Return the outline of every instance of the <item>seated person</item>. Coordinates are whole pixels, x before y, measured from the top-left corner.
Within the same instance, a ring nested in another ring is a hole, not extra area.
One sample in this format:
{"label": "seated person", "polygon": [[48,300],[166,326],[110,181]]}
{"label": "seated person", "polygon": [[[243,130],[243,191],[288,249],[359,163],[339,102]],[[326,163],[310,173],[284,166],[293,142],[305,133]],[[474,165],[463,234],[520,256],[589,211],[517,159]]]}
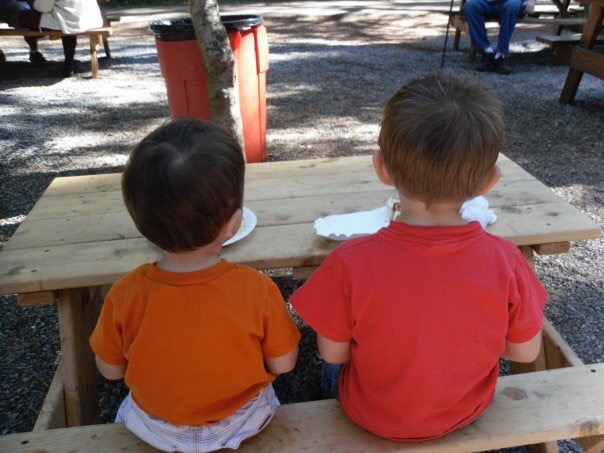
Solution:
{"label": "seated person", "polygon": [[125,422],[127,428],[144,441],[163,451],[201,452],[238,447],[243,440],[256,434],[269,424],[279,405],[271,383],[277,375],[293,370],[297,357],[300,334],[289,314],[278,288],[270,278],[251,268],[227,261],[221,257],[223,243],[239,230],[242,219],[245,164],[241,148],[235,140],[218,126],[192,118],[180,118],[161,126],[142,140],[132,152],[122,177],[122,191],[127,208],[140,233],[162,250],[162,257],[156,262],[142,265],[119,279],[107,294],[98,322],[90,340],[100,372],[108,379],[124,379],[130,391],[118,410],[116,422]]}
{"label": "seated person", "polygon": [[[77,41],[75,34],[91,29],[102,27],[103,19],[96,0],[35,0],[32,5],[25,2],[17,2],[26,4],[27,8],[21,10],[18,15],[18,20],[21,27],[33,29],[60,30],[64,33],[73,35],[62,37],[62,41],[65,59],[63,70],[63,77],[70,77],[74,71],[74,60]],[[33,61],[31,55],[29,59]]]}
{"label": "seated person", "polygon": [[496,164],[504,130],[502,105],[490,90],[468,79],[442,73],[418,79],[400,88],[386,104],[379,139],[379,148],[374,153],[374,168],[379,179],[397,190],[402,208],[396,219],[373,235],[348,240],[334,250],[304,284],[291,297],[291,303],[302,319],[317,332],[318,350],[326,363],[322,381],[328,396],[338,396],[342,409],[353,422],[380,436],[396,440],[419,441],[439,437],[473,422],[491,403],[499,373],[499,358],[531,363],[540,352],[543,309],[548,294],[515,244],[485,231],[478,221],[466,222],[459,213],[464,200],[487,193],[499,179],[500,171]]}
{"label": "seated person", "polygon": [[[15,28],[24,28],[19,21],[19,16],[21,12],[31,9],[29,4],[24,0],[2,0],[0,3],[0,22],[4,22]],[[30,48],[29,60],[36,65],[43,65],[47,63],[47,61],[43,55],[38,51],[38,37],[24,37]]]}
{"label": "seated person", "polygon": [[[503,74],[509,74],[513,71],[506,57],[509,49],[509,45],[517,20],[525,14],[534,12],[535,0],[468,0],[463,11],[467,22],[471,40],[477,51],[482,52],[482,59],[477,67],[477,71],[493,71]],[[498,20],[500,26],[497,46],[495,50],[489,41],[484,21],[491,18]]]}

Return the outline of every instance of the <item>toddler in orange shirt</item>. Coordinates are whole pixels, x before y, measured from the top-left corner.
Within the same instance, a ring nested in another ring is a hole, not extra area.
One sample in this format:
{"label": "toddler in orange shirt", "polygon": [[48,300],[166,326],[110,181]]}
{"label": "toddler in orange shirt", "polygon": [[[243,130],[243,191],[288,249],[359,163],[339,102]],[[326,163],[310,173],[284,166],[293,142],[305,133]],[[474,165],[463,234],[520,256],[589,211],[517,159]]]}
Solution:
{"label": "toddler in orange shirt", "polygon": [[122,422],[141,439],[163,451],[211,451],[223,448],[237,448],[243,440],[256,434],[271,420],[279,404],[271,384],[277,374],[290,372],[296,363],[300,333],[289,316],[280,292],[271,279],[251,268],[221,259],[222,244],[236,233],[241,226],[245,164],[240,146],[227,133],[210,123],[182,117],[165,124],[144,138],[132,151],[122,178],[122,188],[125,204],[137,228],[150,241],[164,251],[160,261],[142,265],[119,279],[107,295],[98,322],[90,339],[99,371],[108,379],[124,379],[130,391],[118,410],[116,422]]}

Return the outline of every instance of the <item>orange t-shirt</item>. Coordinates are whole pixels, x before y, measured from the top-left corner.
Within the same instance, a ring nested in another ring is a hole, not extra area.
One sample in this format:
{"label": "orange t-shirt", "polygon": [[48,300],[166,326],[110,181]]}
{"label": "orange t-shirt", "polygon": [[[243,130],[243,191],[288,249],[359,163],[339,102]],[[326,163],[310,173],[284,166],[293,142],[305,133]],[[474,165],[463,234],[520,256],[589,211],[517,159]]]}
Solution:
{"label": "orange t-shirt", "polygon": [[195,426],[216,422],[232,414],[250,400],[276,377],[265,369],[263,357],[279,357],[294,349],[301,336],[288,313],[281,294],[271,279],[251,268],[222,260],[213,267],[190,273],[174,273],[161,270],[153,264],[142,265],[117,281],[108,293],[90,343],[95,354],[106,363],[126,366],[125,381],[138,405],[149,414],[174,424]]}

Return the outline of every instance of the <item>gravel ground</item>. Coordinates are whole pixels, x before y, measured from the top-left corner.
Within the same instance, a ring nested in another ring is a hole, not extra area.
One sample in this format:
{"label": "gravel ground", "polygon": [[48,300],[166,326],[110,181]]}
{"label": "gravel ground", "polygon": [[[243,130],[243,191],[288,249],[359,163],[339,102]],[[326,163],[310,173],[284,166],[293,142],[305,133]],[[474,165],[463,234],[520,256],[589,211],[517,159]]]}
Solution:
{"label": "gravel ground", "polygon": [[[430,12],[417,3],[376,1],[352,2],[305,2],[229,3],[223,10],[263,14],[269,32],[270,68],[268,75],[268,160],[286,160],[372,153],[375,147],[382,106],[392,91],[410,79],[438,69],[445,32],[447,1],[429,2]],[[8,61],[2,68],[0,87],[0,113],[5,120],[0,126],[0,241],[7,241],[55,176],[121,171],[131,145],[169,117],[163,80],[160,74],[153,37],[147,26],[151,20],[182,15],[182,7],[119,10],[123,22],[115,24],[111,41],[113,61],[101,60],[101,78],[91,79],[85,42],[78,48],[79,73],[71,79],[60,80],[61,48],[57,42],[41,42],[41,50],[52,62],[42,69],[29,66],[25,44],[19,39],[3,40],[2,45]],[[507,133],[502,151],[599,224],[604,224],[604,83],[596,78],[584,76],[574,106],[559,106],[558,97],[568,69],[556,62],[551,51],[534,41],[535,34],[550,31],[537,26],[519,25],[511,49],[514,75],[476,74],[477,78],[494,87],[505,105]],[[16,307],[14,295],[0,297],[0,429],[2,434],[31,430],[53,374],[60,349],[56,306]],[[546,314],[585,363],[604,362],[603,337],[604,266],[602,261],[604,240],[574,242],[569,254],[537,258],[537,271],[551,295]],[[311,331],[300,323],[304,336],[299,364],[294,373],[279,379],[276,386],[283,403],[319,399],[318,383],[319,363]],[[100,382],[102,419],[111,421],[124,390],[123,386]],[[449,51],[446,66],[457,72],[473,71],[465,53]],[[286,296],[301,283],[292,279],[285,270],[272,274]],[[564,442],[562,451],[579,451],[573,442]],[[469,47],[465,35],[461,46]]]}

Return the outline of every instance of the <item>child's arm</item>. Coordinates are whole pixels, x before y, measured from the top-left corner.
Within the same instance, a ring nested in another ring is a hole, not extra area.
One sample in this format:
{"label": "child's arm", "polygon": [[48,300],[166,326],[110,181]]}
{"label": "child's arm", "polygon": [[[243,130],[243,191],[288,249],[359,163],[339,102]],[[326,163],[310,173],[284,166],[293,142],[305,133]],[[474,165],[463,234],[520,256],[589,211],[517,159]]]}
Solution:
{"label": "child's arm", "polygon": [[523,362],[527,363],[532,362],[536,359],[541,349],[542,337],[542,332],[541,330],[531,339],[522,343],[516,343],[506,342],[506,349],[502,357],[509,360],[517,362]]}
{"label": "child's arm", "polygon": [[283,355],[276,357],[265,357],[264,360],[266,368],[272,373],[277,375],[286,373],[292,370],[295,366],[297,360],[298,352],[298,346],[296,345],[294,349],[287,353]]}
{"label": "child's arm", "polygon": [[111,380],[118,380],[123,378],[125,374],[126,366],[124,365],[115,365],[109,364],[105,362],[97,356],[95,355],[96,364],[99,371],[106,379]]}
{"label": "child's arm", "polygon": [[317,335],[317,345],[321,356],[326,362],[334,364],[342,364],[348,362],[350,358],[350,341],[338,342],[330,340],[318,334]]}

